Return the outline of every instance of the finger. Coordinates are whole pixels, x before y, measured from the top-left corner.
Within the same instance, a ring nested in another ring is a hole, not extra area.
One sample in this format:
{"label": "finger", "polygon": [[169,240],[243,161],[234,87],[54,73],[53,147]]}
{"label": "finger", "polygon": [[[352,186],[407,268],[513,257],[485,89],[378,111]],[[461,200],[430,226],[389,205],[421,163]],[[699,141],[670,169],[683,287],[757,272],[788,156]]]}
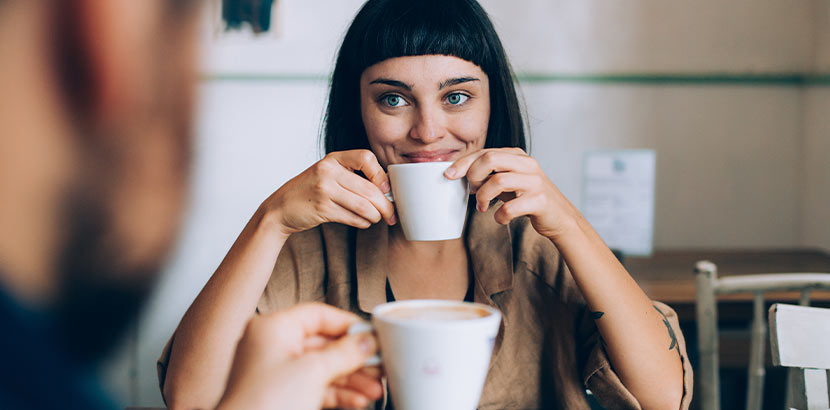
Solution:
{"label": "finger", "polygon": [[506,202],[494,213],[494,219],[500,224],[505,225],[514,219],[526,215],[532,215],[538,212],[541,199],[538,195],[525,195]]}
{"label": "finger", "polygon": [[360,149],[354,150],[344,151],[332,154],[337,161],[343,166],[354,171],[359,171],[363,173],[369,181],[380,189],[382,193],[388,192],[390,187],[387,175],[377,160],[377,157],[370,150]]}
{"label": "finger", "polygon": [[[381,214],[372,202],[360,195],[353,192],[338,184],[337,188],[333,189],[330,195],[330,199],[333,203],[354,214],[362,218],[370,224],[379,222],[382,218]],[[362,228],[369,228],[367,226]]]}
{"label": "finger", "polygon": [[371,366],[369,367],[365,367],[361,368],[358,372],[370,377],[378,379],[383,375],[383,372],[380,366]]}
{"label": "finger", "polygon": [[339,378],[331,385],[352,390],[362,394],[370,398],[376,398],[381,396],[383,392],[383,388],[381,382],[379,374],[376,376],[372,376],[362,371],[362,369],[343,377]]}
{"label": "finger", "polygon": [[337,338],[344,335],[352,324],[361,320],[358,316],[346,311],[321,303],[304,303],[285,310],[272,313],[275,331],[279,332],[281,327],[292,329],[300,329],[305,338],[318,337]]}
{"label": "finger", "polygon": [[340,377],[354,372],[363,366],[364,361],[377,352],[377,345],[374,335],[366,333],[345,336],[329,344],[323,349],[310,353],[302,358],[309,363],[307,364],[318,372],[317,377],[326,380],[328,384]]}
{"label": "finger", "polygon": [[305,339],[303,343],[303,351],[317,350],[324,347],[334,339],[328,337],[313,335],[315,336],[310,336]]}
{"label": "finger", "polygon": [[468,169],[481,157],[487,155],[492,155],[495,153],[499,153],[529,158],[525,151],[519,148],[491,148],[489,149],[484,149],[470,153],[460,158],[445,171],[445,176],[450,179],[457,179],[466,176],[468,173]]}
{"label": "finger", "polygon": [[332,200],[329,204],[330,208],[326,211],[325,216],[327,222],[335,222],[361,229],[368,229],[373,223],[372,221],[368,220],[364,217],[355,213]]}
{"label": "finger", "polygon": [[[358,370],[352,374],[360,374],[363,376],[375,379],[380,379],[383,374],[379,366],[372,366],[368,367],[363,367]],[[343,376],[337,379],[332,383],[335,385],[341,386],[345,386],[348,384],[348,380],[351,375]]]}
{"label": "finger", "polygon": [[481,212],[487,211],[492,200],[500,196],[504,193],[516,193],[516,196],[520,196],[520,193],[528,190],[538,183],[534,175],[521,174],[513,172],[501,172],[490,176],[485,183],[476,190],[476,195],[477,209]]}
{"label": "finger", "polygon": [[393,205],[384,195],[379,188],[370,182],[354,174],[348,174],[343,176],[341,181],[338,181],[341,187],[368,200],[380,214],[382,218],[386,221],[388,225],[392,225],[396,222],[395,209]]}
{"label": "finger", "polygon": [[449,179],[456,179],[464,177],[466,175],[469,168],[478,158],[491,150],[492,149],[484,149],[470,153],[456,160],[443,174]]}
{"label": "finger", "polygon": [[323,408],[362,408],[367,407],[371,399],[360,393],[346,388],[330,387],[325,392],[322,404]]}
{"label": "finger", "polygon": [[501,150],[492,150],[481,155],[477,160],[472,163],[467,171],[466,176],[471,188],[471,192],[477,192],[478,188],[494,173],[505,172],[515,172],[529,174],[536,173],[538,166],[536,162],[533,158],[526,155],[517,155],[511,151]]}

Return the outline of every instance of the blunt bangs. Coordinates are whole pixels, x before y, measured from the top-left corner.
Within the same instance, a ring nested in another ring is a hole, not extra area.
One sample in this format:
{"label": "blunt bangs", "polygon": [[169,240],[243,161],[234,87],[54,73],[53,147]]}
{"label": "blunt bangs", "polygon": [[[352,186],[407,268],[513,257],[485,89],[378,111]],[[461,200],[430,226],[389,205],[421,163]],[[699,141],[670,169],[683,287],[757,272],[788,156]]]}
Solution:
{"label": "blunt bangs", "polygon": [[491,47],[487,42],[479,20],[472,18],[474,14],[484,14],[475,2],[461,1],[427,0],[418,1],[385,0],[386,7],[378,8],[374,14],[367,16],[367,24],[363,31],[365,35],[358,39],[359,44],[353,67],[361,71],[375,64],[388,59],[397,57],[427,55],[441,55],[454,56],[471,62],[479,66],[489,76],[488,68],[492,68]]}

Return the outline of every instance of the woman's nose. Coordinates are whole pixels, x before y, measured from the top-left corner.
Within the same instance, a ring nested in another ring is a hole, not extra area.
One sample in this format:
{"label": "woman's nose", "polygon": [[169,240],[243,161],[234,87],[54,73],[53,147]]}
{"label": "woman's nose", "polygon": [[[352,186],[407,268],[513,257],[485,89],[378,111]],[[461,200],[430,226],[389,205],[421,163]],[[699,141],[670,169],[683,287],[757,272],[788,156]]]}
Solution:
{"label": "woman's nose", "polygon": [[410,137],[426,144],[440,140],[445,136],[446,130],[441,113],[427,107],[420,109],[417,117],[410,131]]}

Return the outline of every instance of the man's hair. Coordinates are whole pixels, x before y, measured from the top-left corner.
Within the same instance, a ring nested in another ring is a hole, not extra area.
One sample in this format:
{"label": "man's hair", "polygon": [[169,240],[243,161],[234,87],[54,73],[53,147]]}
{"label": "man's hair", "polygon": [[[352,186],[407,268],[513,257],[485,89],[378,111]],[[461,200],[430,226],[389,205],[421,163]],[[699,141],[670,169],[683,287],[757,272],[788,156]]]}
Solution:
{"label": "man's hair", "polygon": [[369,143],[362,120],[360,98],[360,78],[365,69],[387,59],[404,56],[436,55],[454,56],[476,64],[489,78],[491,110],[485,148],[517,147],[526,149],[524,124],[514,84],[513,72],[500,40],[487,14],[475,0],[369,0],[361,8],[347,32],[340,48],[332,76],[327,110],[324,122],[324,145],[326,153],[354,149],[369,149]]}

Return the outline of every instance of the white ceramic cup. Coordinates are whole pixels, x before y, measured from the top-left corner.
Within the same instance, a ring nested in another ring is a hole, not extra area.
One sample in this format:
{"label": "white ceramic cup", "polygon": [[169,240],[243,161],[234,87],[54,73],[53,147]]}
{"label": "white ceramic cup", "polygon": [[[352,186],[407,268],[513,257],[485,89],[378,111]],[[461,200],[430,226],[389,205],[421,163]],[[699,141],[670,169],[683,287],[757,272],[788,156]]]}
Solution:
{"label": "white ceramic cup", "polygon": [[434,241],[454,239],[461,237],[465,223],[469,193],[466,178],[450,180],[442,175],[453,162],[428,162],[424,163],[391,164],[387,167],[393,195],[387,197],[394,201],[399,219],[405,236],[409,241]]}
{"label": "white ceramic cup", "polygon": [[[375,330],[379,341],[381,361],[387,377],[391,396],[396,410],[471,410],[477,408],[487,374],[490,360],[501,320],[501,312],[489,306],[475,303],[437,300],[408,300],[382,304],[373,309],[371,324],[364,322],[353,325],[349,332],[357,333]],[[367,365],[378,365],[378,358],[368,360]]]}

